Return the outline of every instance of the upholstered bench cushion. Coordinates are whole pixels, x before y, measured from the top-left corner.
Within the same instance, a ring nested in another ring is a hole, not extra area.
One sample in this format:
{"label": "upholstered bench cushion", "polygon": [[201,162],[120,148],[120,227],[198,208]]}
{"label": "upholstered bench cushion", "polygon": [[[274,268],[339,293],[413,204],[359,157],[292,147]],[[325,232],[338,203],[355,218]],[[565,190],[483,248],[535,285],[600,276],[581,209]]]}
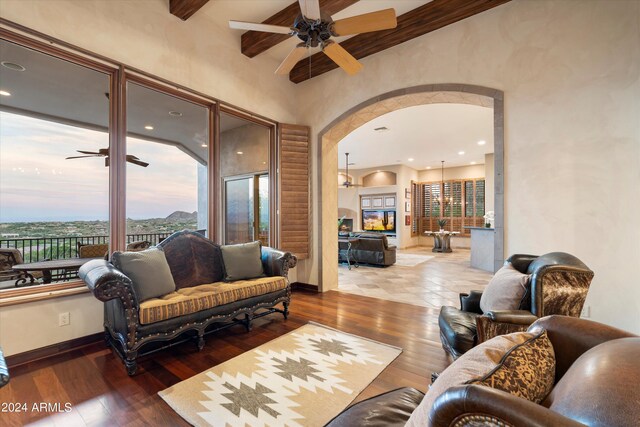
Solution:
{"label": "upholstered bench cushion", "polygon": [[141,303],[139,310],[139,320],[141,324],[149,324],[176,317],[200,311],[241,300],[277,291],[286,288],[287,282],[285,278],[280,276],[264,277],[247,280],[243,280],[232,282],[220,282],[184,288],[158,298],[150,299]]}

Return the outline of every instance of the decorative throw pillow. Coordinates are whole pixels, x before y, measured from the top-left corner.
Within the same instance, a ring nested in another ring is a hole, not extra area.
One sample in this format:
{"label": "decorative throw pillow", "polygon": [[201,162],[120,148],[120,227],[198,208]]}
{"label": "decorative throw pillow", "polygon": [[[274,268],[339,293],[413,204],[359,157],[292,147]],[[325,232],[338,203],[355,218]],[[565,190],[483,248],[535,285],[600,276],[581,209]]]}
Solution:
{"label": "decorative throw pillow", "polygon": [[[545,331],[539,329],[531,332],[519,332],[495,337],[473,348],[459,358],[443,371],[433,383],[421,403],[412,414],[406,425],[410,427],[423,427],[429,425],[429,414],[436,399],[452,387],[468,384],[491,384],[497,388],[518,395],[514,390],[523,395],[533,396],[536,402],[540,402],[552,388],[555,376],[555,354]],[[530,384],[533,391],[525,393],[522,389]],[[525,354],[531,356],[527,360]]]}
{"label": "decorative throw pillow", "polygon": [[261,244],[259,240],[254,242],[241,244],[221,246],[223,261],[225,269],[225,281],[232,281],[262,277],[265,275],[261,259]]}
{"label": "decorative throw pillow", "polygon": [[510,349],[502,358],[499,365],[487,374],[479,378],[467,381],[467,384],[481,384],[504,391],[539,404],[549,393],[553,387],[555,376],[555,356],[553,348],[545,330],[541,333]]}
{"label": "decorative throw pillow", "polygon": [[131,279],[135,293],[139,302],[152,298],[162,296],[175,291],[176,287],[168,264],[164,252],[158,248],[154,247],[143,251],[135,252],[114,252],[112,256],[112,263],[127,276]]}
{"label": "decorative throw pillow", "polygon": [[494,310],[518,310],[529,286],[530,279],[530,275],[521,273],[509,264],[497,271],[486,287],[482,294],[480,301],[480,308],[485,313]]}

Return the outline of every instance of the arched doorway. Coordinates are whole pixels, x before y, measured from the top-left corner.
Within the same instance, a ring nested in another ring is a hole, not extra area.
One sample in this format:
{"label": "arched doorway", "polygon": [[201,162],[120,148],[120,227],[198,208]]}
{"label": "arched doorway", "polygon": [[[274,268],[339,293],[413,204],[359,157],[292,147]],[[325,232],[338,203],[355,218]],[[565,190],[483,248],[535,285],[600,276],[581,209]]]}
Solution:
{"label": "arched doorway", "polygon": [[[393,91],[372,98],[359,104],[337,117],[318,134],[318,186],[319,220],[320,228],[318,237],[319,261],[318,281],[320,292],[338,288],[338,267],[336,261],[338,246],[335,219],[337,208],[338,189],[335,183],[338,170],[338,142],[355,129],[377,117],[396,110],[413,106],[437,103],[451,103],[468,104],[494,108],[494,190],[495,232],[494,257],[496,270],[502,265],[504,258],[504,114],[503,91],[480,86],[461,84],[434,84],[417,86]],[[322,179],[329,176],[333,179]]]}

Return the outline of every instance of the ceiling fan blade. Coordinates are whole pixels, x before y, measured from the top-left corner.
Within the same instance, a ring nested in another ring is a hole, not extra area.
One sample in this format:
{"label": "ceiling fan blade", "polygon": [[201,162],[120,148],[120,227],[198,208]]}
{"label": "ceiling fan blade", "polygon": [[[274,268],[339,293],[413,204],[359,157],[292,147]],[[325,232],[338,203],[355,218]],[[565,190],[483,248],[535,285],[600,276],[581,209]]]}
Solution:
{"label": "ceiling fan blade", "polygon": [[325,44],[323,51],[324,53],[346,72],[350,75],[354,75],[362,69],[363,65],[347,51],[337,43],[329,41],[331,42]]}
{"label": "ceiling fan blade", "polygon": [[299,44],[292,50],[290,52],[280,65],[275,72],[275,74],[282,75],[288,75],[295,65],[306,55],[307,49],[303,44]]}
{"label": "ceiling fan blade", "polygon": [[396,14],[393,8],[377,11],[335,21],[331,32],[336,36],[343,36],[376,31],[396,28],[397,24]]}
{"label": "ceiling fan blade", "polygon": [[102,155],[102,153],[98,152],[85,151],[81,150],[75,150],[78,152],[83,154],[98,155]]}
{"label": "ceiling fan blade", "polygon": [[128,156],[127,157],[126,161],[130,163],[138,165],[144,167],[146,167],[150,164],[139,160],[133,159]]}
{"label": "ceiling fan blade", "polygon": [[101,157],[101,155],[97,154],[92,154],[94,155],[75,156],[67,157],[64,159],[73,159],[82,158],[97,157]]}
{"label": "ceiling fan blade", "polygon": [[233,29],[253,31],[257,31],[273,33],[286,34],[293,34],[293,30],[289,27],[274,25],[241,21],[237,21],[229,20],[229,27]]}
{"label": "ceiling fan blade", "polygon": [[314,20],[321,19],[320,10],[319,0],[298,0],[301,11],[304,17]]}

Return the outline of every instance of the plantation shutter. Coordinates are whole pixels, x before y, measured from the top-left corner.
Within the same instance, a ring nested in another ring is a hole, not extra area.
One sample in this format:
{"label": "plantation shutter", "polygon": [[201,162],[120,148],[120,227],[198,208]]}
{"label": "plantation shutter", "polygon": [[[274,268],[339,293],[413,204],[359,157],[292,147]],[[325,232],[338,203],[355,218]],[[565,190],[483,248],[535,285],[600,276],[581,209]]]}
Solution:
{"label": "plantation shutter", "polygon": [[475,211],[475,215],[478,217],[483,217],[485,214],[485,180],[476,180],[475,201],[476,208]]}
{"label": "plantation shutter", "polygon": [[420,227],[419,225],[421,220],[420,216],[421,212],[421,208],[420,185],[417,183],[412,181],[411,184],[411,237],[419,236],[420,232]]}
{"label": "plantation shutter", "polygon": [[279,124],[279,148],[278,152],[279,164],[279,186],[280,190],[279,225],[279,242],[278,249],[291,252],[299,259],[309,259],[310,247],[310,191],[309,150],[310,128],[307,126]]}

